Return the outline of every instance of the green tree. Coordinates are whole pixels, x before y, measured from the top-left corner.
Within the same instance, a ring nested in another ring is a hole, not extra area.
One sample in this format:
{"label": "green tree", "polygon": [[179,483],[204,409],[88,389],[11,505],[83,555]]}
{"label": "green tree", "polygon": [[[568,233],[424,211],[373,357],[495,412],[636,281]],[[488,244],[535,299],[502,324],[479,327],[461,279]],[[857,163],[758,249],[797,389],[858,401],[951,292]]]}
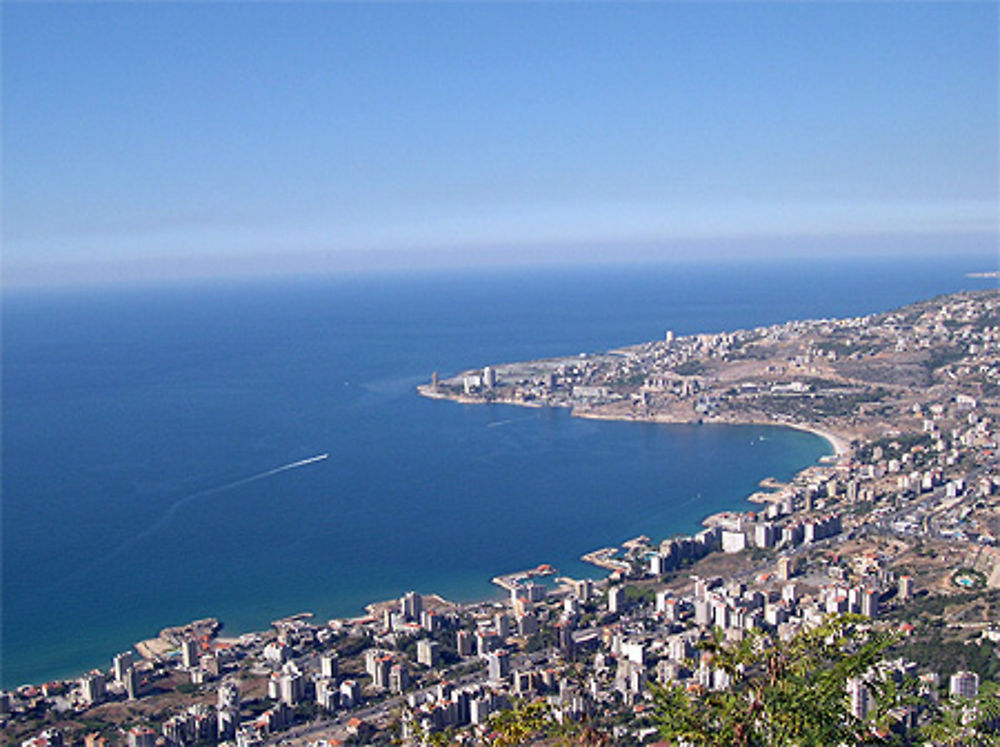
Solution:
{"label": "green tree", "polygon": [[510,746],[527,744],[550,733],[556,724],[546,701],[542,699],[530,701],[516,698],[512,707],[499,712],[490,717],[490,726],[496,732],[495,745]]}
{"label": "green tree", "polygon": [[1000,697],[998,697],[998,686],[994,683],[988,682],[983,685],[979,696],[973,699],[955,698],[944,700],[935,707],[934,718],[925,726],[919,730],[919,736],[933,744],[953,746],[966,745],[1000,745],[1000,734],[996,734],[996,726],[1000,721]]}
{"label": "green tree", "polygon": [[492,744],[507,746],[530,744],[540,742],[549,745],[578,745],[582,747],[609,747],[612,743],[611,737],[586,717],[578,721],[570,719],[557,719],[552,708],[544,698],[533,700],[515,699],[512,707],[492,715],[489,723],[495,734]]}
{"label": "green tree", "polygon": [[903,696],[891,679],[872,678],[869,687],[877,704],[869,718],[862,720],[851,716],[846,686],[849,679],[873,672],[883,652],[894,640],[893,636],[873,629],[856,616],[842,616],[801,632],[788,642],[781,642],[765,632],[753,631],[737,644],[725,645],[719,637],[702,645],[702,650],[709,654],[711,667],[727,672],[732,686],[720,691],[686,690],[677,685],[653,688],[657,718],[663,738],[698,745],[827,745],[879,741],[875,734],[885,732],[890,709],[900,704]]}

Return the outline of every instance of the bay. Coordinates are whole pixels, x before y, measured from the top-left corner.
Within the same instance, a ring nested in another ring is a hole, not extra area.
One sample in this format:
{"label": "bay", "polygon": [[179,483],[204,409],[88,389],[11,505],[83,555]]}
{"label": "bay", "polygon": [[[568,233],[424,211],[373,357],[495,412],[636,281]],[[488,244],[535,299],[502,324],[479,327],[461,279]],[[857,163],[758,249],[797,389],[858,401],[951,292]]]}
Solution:
{"label": "bay", "polygon": [[[208,615],[221,617],[230,633],[261,628],[277,617],[308,609],[322,617],[360,614],[364,604],[415,589],[465,601],[497,595],[489,577],[546,562],[573,576],[599,574],[578,561],[581,553],[643,533],[657,538],[697,529],[704,514],[740,506],[762,477],[787,478],[830,450],[826,442],[811,434],[775,428],[630,424],[577,420],[564,411],[462,405],[421,399],[413,390],[437,369],[443,375],[488,363],[597,351],[676,333],[710,332],[801,318],[865,314],[948,291],[996,284],[963,275],[985,268],[983,255],[898,261],[879,260],[684,264],[665,266],[388,274],[183,285],[5,293],[3,313],[3,687],[77,674],[165,626]],[[275,470],[321,454],[329,458],[279,471]]]}

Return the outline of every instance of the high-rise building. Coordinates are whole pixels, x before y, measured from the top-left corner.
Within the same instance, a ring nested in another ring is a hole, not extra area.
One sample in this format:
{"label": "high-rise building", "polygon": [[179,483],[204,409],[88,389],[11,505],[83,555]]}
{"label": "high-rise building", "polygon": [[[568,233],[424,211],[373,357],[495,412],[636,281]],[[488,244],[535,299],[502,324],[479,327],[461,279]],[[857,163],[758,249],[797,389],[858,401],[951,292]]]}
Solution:
{"label": "high-rise building", "polygon": [[322,678],[315,682],[316,701],[319,706],[327,710],[336,710],[338,699],[338,690],[334,679]]}
{"label": "high-rise building", "polygon": [[408,670],[402,665],[397,663],[391,667],[389,675],[389,688],[392,693],[401,693],[409,687],[410,679]]}
{"label": "high-rise building", "polygon": [[372,676],[373,684],[376,689],[384,690],[389,688],[389,677],[393,661],[391,655],[383,655],[374,659],[373,663]]}
{"label": "high-rise building", "polygon": [[320,673],[323,678],[332,679],[337,679],[339,671],[339,658],[337,652],[327,652],[322,655],[320,659]]}
{"label": "high-rise building", "polygon": [[714,599],[711,603],[711,617],[713,625],[727,631],[730,625],[730,611],[727,603],[721,599]]}
{"label": "high-rise building", "polygon": [[438,632],[442,626],[442,616],[432,610],[425,609],[421,614],[420,619],[421,628],[432,634]]}
{"label": "high-rise building", "polygon": [[674,661],[682,663],[693,655],[693,650],[687,639],[681,636],[670,639],[668,650],[669,658]]}
{"label": "high-rise building", "polygon": [[755,525],[754,530],[754,535],[755,545],[760,548],[770,548],[774,546],[776,539],[776,535],[775,526],[770,523],[766,522]]}
{"label": "high-rise building", "polygon": [[361,689],[359,683],[355,680],[346,680],[340,684],[340,704],[345,708],[352,708],[358,705],[361,699]]}
{"label": "high-rise building", "polygon": [[535,688],[534,679],[534,673],[530,671],[518,671],[513,673],[513,685],[512,689],[515,694],[523,696],[532,692]]}
{"label": "high-rise building", "polygon": [[463,688],[451,692],[449,696],[449,706],[453,719],[454,725],[463,725],[469,723],[469,710],[470,694],[469,690]]}
{"label": "high-rise building", "polygon": [[274,663],[281,664],[288,660],[289,654],[288,646],[280,641],[272,641],[264,647],[264,659]]}
{"label": "high-rise building", "polygon": [[98,670],[94,670],[80,678],[79,682],[82,697],[85,703],[92,705],[102,702],[104,700],[106,692],[106,682],[104,674]]}
{"label": "high-rise building", "polygon": [[654,553],[649,556],[649,571],[651,575],[658,576],[663,575],[666,571],[666,558],[662,555],[658,553]]}
{"label": "high-rise building", "polygon": [[695,616],[695,621],[697,625],[704,627],[709,627],[712,623],[712,610],[710,602],[706,599],[697,599],[694,604]]}
{"label": "high-rise building", "polygon": [[791,579],[794,574],[794,563],[791,557],[782,555],[784,556],[779,557],[777,563],[777,573],[779,581],[787,581]]}
{"label": "high-rise building", "polygon": [[878,611],[879,597],[878,593],[872,589],[864,589],[861,593],[861,614],[869,618],[875,618]]}
{"label": "high-rise building", "polygon": [[116,655],[113,659],[113,666],[115,681],[120,683],[124,682],[125,673],[133,664],[133,656],[131,651],[127,651]]}
{"label": "high-rise building", "polygon": [[634,663],[641,665],[645,665],[646,646],[640,641],[624,641],[621,645],[621,653],[622,657]]}
{"label": "high-rise building", "polygon": [[854,677],[847,680],[847,691],[850,702],[850,711],[853,716],[858,719],[865,719],[868,715],[874,705],[874,699],[869,689],[861,678]]}
{"label": "high-rise building", "polygon": [[540,602],[545,598],[546,588],[543,584],[539,584],[532,581],[527,581],[516,586],[511,589],[511,604],[515,606],[518,600],[524,600],[530,603]]}
{"label": "high-rise building", "polygon": [[437,665],[440,653],[440,645],[435,641],[428,639],[420,639],[417,643],[417,662],[431,668]]}
{"label": "high-rise building", "polygon": [[294,707],[304,700],[306,688],[306,680],[304,676],[293,664],[288,664],[286,669],[282,674],[279,681],[279,688],[280,700],[289,707]]}
{"label": "high-rise building", "polygon": [[555,629],[557,636],[557,644],[561,654],[565,657],[572,659],[575,654],[575,640],[573,636],[573,626],[569,621],[556,622]]}
{"label": "high-rise building", "polygon": [[906,601],[912,598],[913,594],[913,578],[907,574],[899,577],[898,593],[900,601]]}
{"label": "high-rise building", "polygon": [[804,505],[803,507],[805,512],[810,512],[814,511],[815,507],[815,492],[811,489],[806,491],[804,498]]}
{"label": "high-rise building", "polygon": [[456,643],[459,656],[469,656],[473,655],[474,651],[475,638],[472,632],[468,630],[459,630],[456,634]]}
{"label": "high-rise building", "polygon": [[503,642],[511,635],[510,624],[510,618],[503,612],[495,614],[494,619],[495,627],[498,635]]}
{"label": "high-rise building", "polygon": [[188,638],[182,641],[181,647],[182,663],[183,667],[190,669],[197,667],[199,664],[199,658],[197,642],[192,638]]}
{"label": "high-rise building", "polygon": [[624,592],[622,588],[617,586],[608,587],[607,598],[607,602],[608,612],[615,613],[622,611],[624,604]]}
{"label": "high-rise building", "polygon": [[124,672],[120,681],[124,685],[128,699],[133,701],[137,698],[140,691],[140,678],[138,672],[135,667],[130,666]]}
{"label": "high-rise building", "polygon": [[949,684],[949,694],[956,697],[970,698],[977,697],[979,690],[979,677],[977,673],[968,671],[958,671],[950,677]]}
{"label": "high-rise building", "polygon": [[490,652],[487,656],[488,674],[488,679],[492,682],[501,682],[509,675],[509,654],[504,650]]}
{"label": "high-rise building", "polygon": [[423,607],[421,595],[414,591],[410,591],[403,596],[400,603],[400,610],[406,620],[419,622]]}

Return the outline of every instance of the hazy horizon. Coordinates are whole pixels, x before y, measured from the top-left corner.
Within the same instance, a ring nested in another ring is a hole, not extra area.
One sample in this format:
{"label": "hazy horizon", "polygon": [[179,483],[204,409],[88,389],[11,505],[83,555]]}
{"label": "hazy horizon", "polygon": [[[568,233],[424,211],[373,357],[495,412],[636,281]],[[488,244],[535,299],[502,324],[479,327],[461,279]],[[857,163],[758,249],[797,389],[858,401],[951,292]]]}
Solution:
{"label": "hazy horizon", "polygon": [[3,16],[3,254],[5,287],[392,270],[686,261],[692,254],[715,260],[796,256],[996,253],[998,232],[998,10],[995,4],[374,4],[97,4],[65,5],[5,4]]}

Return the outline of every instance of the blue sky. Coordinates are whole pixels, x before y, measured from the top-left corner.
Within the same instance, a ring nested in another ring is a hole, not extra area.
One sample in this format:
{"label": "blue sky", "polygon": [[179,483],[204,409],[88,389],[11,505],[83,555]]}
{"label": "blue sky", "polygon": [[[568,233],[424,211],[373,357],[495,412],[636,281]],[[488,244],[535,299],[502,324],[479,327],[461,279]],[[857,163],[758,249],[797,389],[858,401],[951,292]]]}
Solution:
{"label": "blue sky", "polygon": [[660,260],[702,252],[718,254],[843,251],[937,251],[995,247],[998,222],[998,12],[996,3],[440,4],[5,4],[3,8],[3,281],[9,285],[185,276],[488,264]]}

